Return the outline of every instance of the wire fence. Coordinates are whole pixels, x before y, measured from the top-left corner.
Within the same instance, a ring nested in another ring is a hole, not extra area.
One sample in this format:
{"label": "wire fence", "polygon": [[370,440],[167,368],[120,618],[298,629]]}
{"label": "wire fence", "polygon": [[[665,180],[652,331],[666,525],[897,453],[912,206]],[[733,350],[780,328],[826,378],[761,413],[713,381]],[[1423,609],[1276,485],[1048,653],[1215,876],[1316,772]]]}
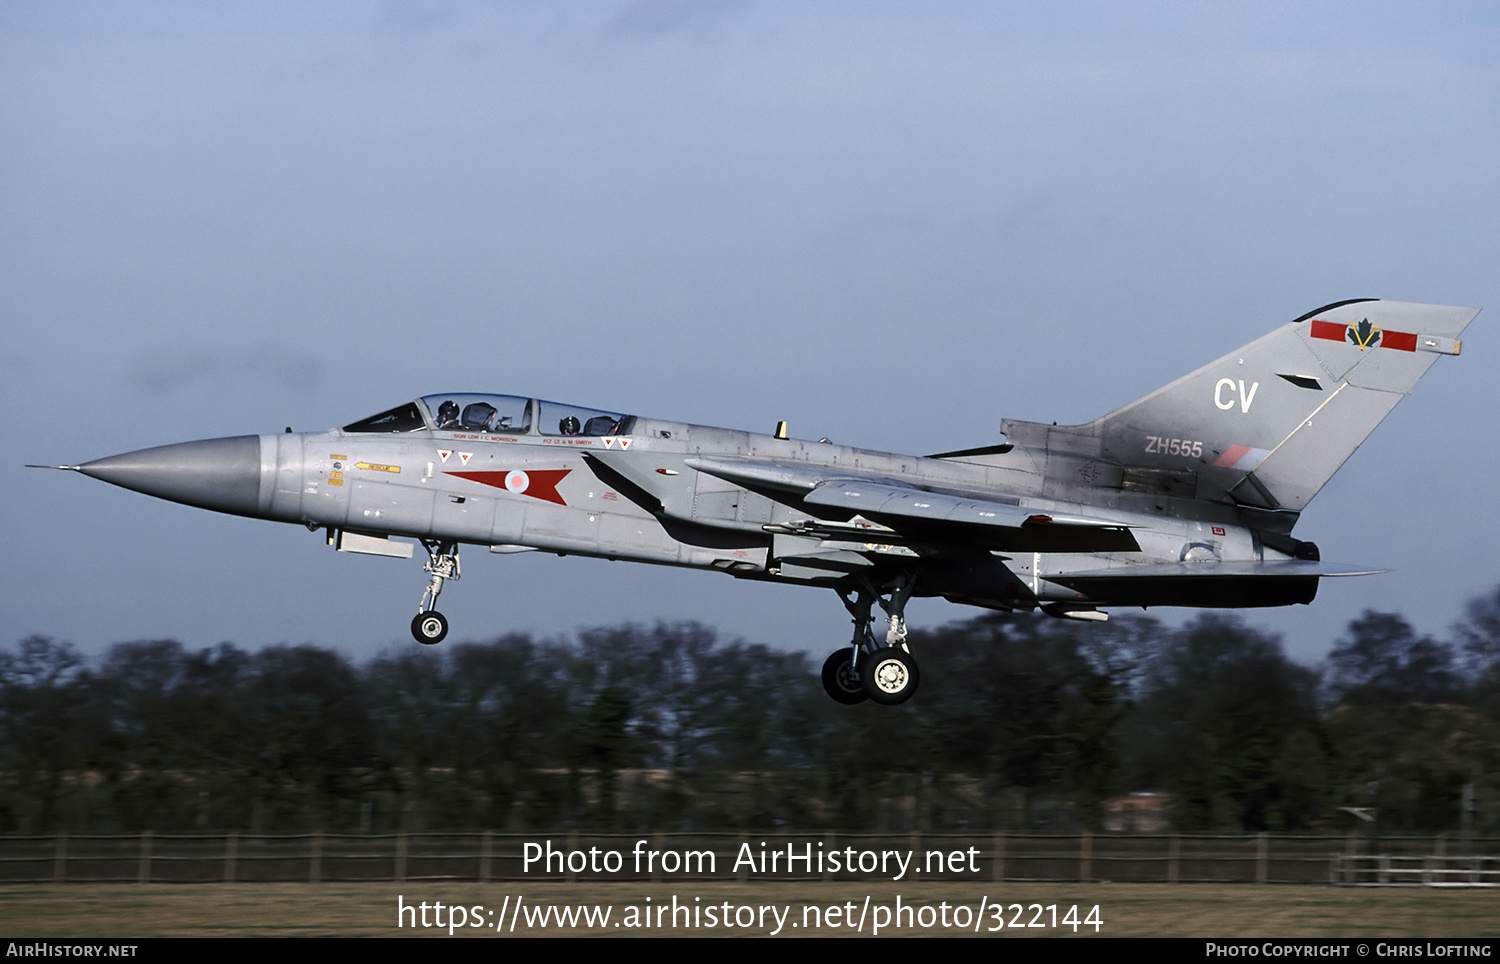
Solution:
{"label": "wire fence", "polygon": [[1362,836],[1248,834],[753,834],[707,833],[617,834],[415,833],[359,834],[147,833],[135,835],[0,835],[0,883],[79,882],[199,883],[234,882],[653,880],[965,879],[969,880],[1192,883],[1201,882],[1467,885],[1500,882],[1500,837],[1456,841],[1444,835],[1370,838]]}

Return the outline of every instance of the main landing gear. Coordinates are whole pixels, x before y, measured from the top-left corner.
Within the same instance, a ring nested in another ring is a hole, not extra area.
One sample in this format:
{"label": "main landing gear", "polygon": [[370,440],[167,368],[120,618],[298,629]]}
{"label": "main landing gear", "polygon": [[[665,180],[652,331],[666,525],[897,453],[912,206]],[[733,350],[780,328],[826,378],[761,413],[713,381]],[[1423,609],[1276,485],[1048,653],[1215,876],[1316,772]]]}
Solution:
{"label": "main landing gear", "polygon": [[457,543],[423,539],[422,543],[429,555],[429,561],[424,568],[433,577],[425,590],[418,611],[411,624],[412,635],[420,643],[431,645],[439,643],[446,637],[449,627],[447,619],[434,609],[445,579],[459,580],[460,576]]}
{"label": "main landing gear", "polygon": [[[907,646],[904,608],[914,586],[914,578],[908,574],[899,577],[883,599],[871,584],[863,580],[854,588],[840,591],[841,599],[853,618],[855,629],[851,644],[832,653],[823,666],[822,681],[826,693],[837,702],[850,706],[868,699],[880,704],[893,705],[904,702],[916,692],[920,678],[918,666]],[[883,644],[877,642],[871,629],[873,606],[877,601],[885,611],[888,625]]]}

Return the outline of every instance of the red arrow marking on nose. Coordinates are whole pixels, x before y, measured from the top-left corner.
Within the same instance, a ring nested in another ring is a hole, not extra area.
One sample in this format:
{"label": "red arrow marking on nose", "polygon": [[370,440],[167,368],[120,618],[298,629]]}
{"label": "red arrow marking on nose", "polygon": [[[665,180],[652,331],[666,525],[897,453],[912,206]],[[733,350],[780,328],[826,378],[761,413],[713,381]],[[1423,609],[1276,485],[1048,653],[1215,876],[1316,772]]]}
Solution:
{"label": "red arrow marking on nose", "polygon": [[[572,469],[543,469],[524,471],[530,482],[520,494],[561,505],[568,505],[557,491],[557,485]],[[508,491],[506,481],[509,471],[460,471],[444,473]]]}

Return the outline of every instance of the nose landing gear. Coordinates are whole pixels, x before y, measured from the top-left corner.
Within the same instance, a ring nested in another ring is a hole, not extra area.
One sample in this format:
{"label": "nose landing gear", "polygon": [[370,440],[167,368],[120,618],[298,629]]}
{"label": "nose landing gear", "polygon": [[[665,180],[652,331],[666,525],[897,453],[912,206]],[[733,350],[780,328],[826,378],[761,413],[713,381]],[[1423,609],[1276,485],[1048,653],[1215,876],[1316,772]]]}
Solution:
{"label": "nose landing gear", "polygon": [[422,544],[429,554],[429,561],[424,568],[432,577],[419,605],[419,611],[412,621],[411,630],[413,637],[420,643],[431,645],[439,643],[446,637],[449,627],[447,619],[434,609],[445,579],[459,580],[460,574],[457,543],[434,540],[422,540]]}

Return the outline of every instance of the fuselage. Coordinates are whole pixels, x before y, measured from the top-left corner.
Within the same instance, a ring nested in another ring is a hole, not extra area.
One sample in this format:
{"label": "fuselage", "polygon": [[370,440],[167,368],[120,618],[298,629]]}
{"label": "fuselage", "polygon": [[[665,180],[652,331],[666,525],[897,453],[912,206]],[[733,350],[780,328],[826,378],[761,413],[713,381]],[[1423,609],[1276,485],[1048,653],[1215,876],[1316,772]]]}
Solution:
{"label": "fuselage", "polygon": [[[915,592],[993,608],[1026,608],[1064,601],[1151,605],[1192,604],[1161,583],[1145,598],[1139,581],[1128,584],[1129,599],[1093,598],[1048,578],[1059,574],[1198,562],[1249,563],[1289,559],[1236,520],[1235,508],[1068,482],[1069,456],[1022,446],[965,458],[908,456],[726,429],[599,412],[513,396],[435,395],[327,433],[274,434],[186,443],[99,460],[80,468],[88,474],[157,496],[230,513],[327,529],[333,544],[340,533],[486,546],[497,552],[528,550],[721,570],[739,577],[833,586],[853,576],[920,566],[923,574]],[[813,510],[774,488],[733,482],[703,469],[729,459],[815,472],[823,478],[882,479],[924,491],[1016,506],[1039,513],[1085,513],[1119,523],[1131,543],[1112,552],[1027,551],[1024,545],[987,546],[980,540],[906,539],[856,513]],[[1312,579],[1241,605],[1269,605],[1310,600]],[[1271,585],[1261,580],[1254,592],[1264,595]]]}

